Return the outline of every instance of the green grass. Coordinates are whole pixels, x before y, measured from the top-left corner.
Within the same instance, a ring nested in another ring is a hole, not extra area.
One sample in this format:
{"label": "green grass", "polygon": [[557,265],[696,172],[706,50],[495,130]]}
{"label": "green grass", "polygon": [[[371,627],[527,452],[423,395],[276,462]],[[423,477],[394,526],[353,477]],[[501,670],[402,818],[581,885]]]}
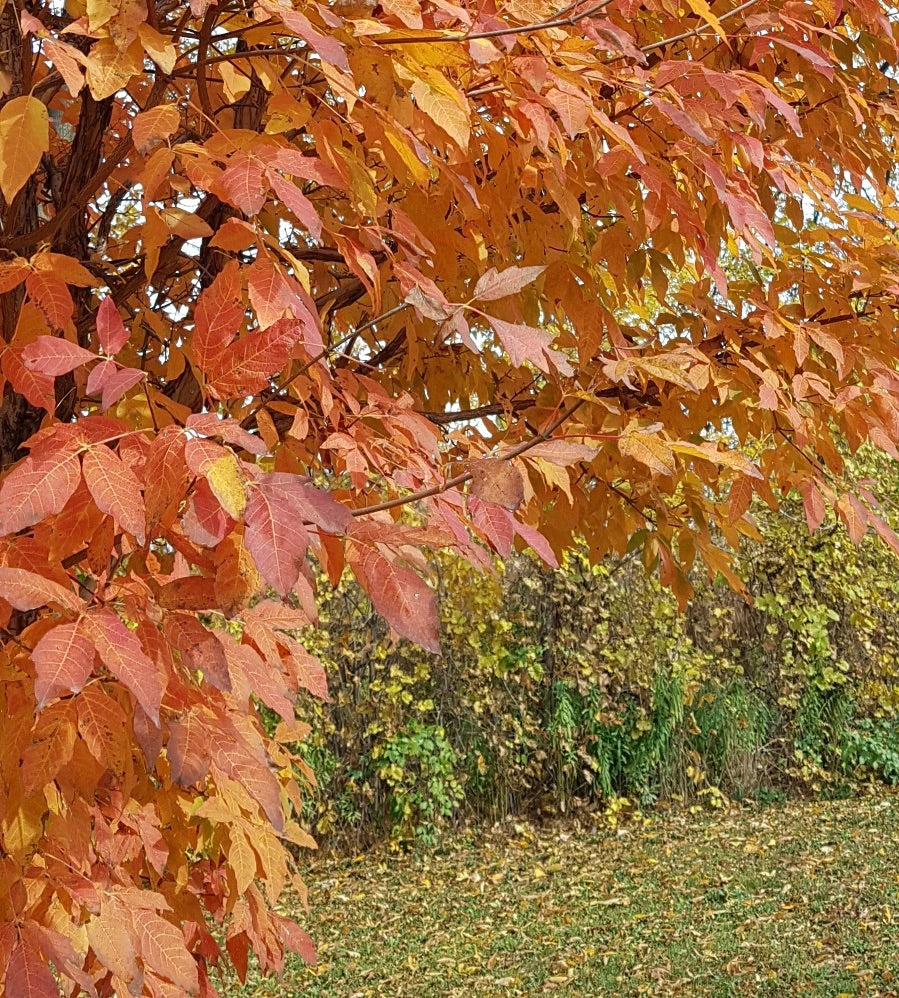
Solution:
{"label": "green grass", "polygon": [[314,996],[318,998],[497,996],[565,995],[812,996],[899,996],[899,795],[822,803],[798,803],[718,813],[656,815],[614,828],[508,826],[503,834],[459,837],[436,854],[405,856],[379,853],[348,860],[323,860],[308,872],[312,911],[298,917],[317,942],[320,962],[315,970],[290,961],[282,982],[251,977],[246,986],[225,988],[227,996]]}

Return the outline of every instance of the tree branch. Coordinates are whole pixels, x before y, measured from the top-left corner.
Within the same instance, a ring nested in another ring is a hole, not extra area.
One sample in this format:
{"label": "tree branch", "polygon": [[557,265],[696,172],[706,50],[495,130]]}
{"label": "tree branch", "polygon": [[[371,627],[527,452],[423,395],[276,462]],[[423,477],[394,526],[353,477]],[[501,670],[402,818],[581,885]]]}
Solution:
{"label": "tree branch", "polygon": [[[360,516],[403,506],[433,496],[438,495],[467,482],[472,478],[471,472],[464,472],[439,484],[404,497],[400,497],[350,511],[353,516]],[[579,398],[562,412],[548,427],[531,438],[503,453],[497,460],[508,461],[523,454],[540,443],[549,440],[554,432],[561,426],[585,403],[586,399]]]}
{"label": "tree branch", "polygon": [[571,27],[583,20],[596,15],[611,4],[612,0],[603,0],[579,14],[567,16],[558,16],[578,5],[569,5],[551,19],[533,24],[491,30],[482,32],[460,33],[450,35],[440,34],[391,38],[375,37],[371,39],[375,44],[386,45],[462,42],[511,36],[559,27]]}

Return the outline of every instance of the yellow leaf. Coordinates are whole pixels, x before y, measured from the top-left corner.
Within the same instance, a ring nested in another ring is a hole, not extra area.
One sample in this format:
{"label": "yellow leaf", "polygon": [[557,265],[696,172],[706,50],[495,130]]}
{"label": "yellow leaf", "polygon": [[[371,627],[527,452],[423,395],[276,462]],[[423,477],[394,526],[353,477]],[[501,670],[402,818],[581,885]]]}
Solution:
{"label": "yellow leaf", "polygon": [[427,184],[430,178],[430,173],[425,164],[421,161],[412,148],[402,135],[389,126],[384,127],[384,136],[400,157],[403,163],[407,168],[415,182],[422,185]]}
{"label": "yellow leaf", "polygon": [[420,29],[423,23],[421,13],[421,6],[418,0],[384,0],[382,7],[388,13],[398,18],[406,27]]}
{"label": "yellow leaf", "polygon": [[721,38],[726,41],[727,37],[725,32],[718,18],[712,12],[708,3],[704,0],[687,0],[689,7],[701,18],[708,23]]}
{"label": "yellow leaf", "polygon": [[251,85],[251,79],[246,72],[242,72],[227,62],[222,62],[218,67],[224,88],[225,99],[230,104],[237,102],[247,94]]}
{"label": "yellow leaf", "polygon": [[673,475],[676,467],[673,453],[668,444],[659,437],[653,434],[634,432],[623,434],[619,439],[619,450],[623,455],[634,459],[661,474],[668,475]]}
{"label": "yellow leaf", "polygon": [[561,490],[567,496],[570,506],[574,504],[571,488],[569,472],[564,468],[538,457],[531,459],[542,475],[548,487]]}
{"label": "yellow leaf", "polygon": [[167,36],[157,31],[144,22],[138,26],[138,36],[146,54],[155,62],[164,73],[169,74],[173,71],[177,57],[177,51],[175,46]]}
{"label": "yellow leaf", "polygon": [[213,231],[208,224],[195,214],[175,206],[168,206],[159,209],[159,216],[171,232],[183,239],[195,239],[206,238],[212,235]]}
{"label": "yellow leaf", "polygon": [[8,807],[0,823],[0,831],[5,851],[14,858],[27,852],[28,848],[39,838],[43,830],[43,815],[47,808],[42,794],[34,794],[20,800],[17,807]]}
{"label": "yellow leaf", "polygon": [[142,71],[143,63],[143,48],[137,40],[124,51],[119,50],[111,38],[102,38],[91,47],[87,62],[86,77],[92,96],[99,101],[111,96],[128,85],[133,77]]}
{"label": "yellow leaf", "polygon": [[234,455],[229,453],[224,455],[213,462],[205,473],[209,486],[223,508],[228,515],[235,519],[241,515],[246,505],[246,494],[244,482],[237,459]]}
{"label": "yellow leaf", "polygon": [[49,122],[47,108],[40,100],[31,96],[15,97],[4,105],[0,113],[0,188],[8,204],[24,185],[38,167],[41,157],[49,148]]}
{"label": "yellow leaf", "polygon": [[699,458],[714,463],[737,470],[752,478],[762,479],[761,473],[752,461],[741,452],[733,449],[718,450],[714,443],[708,442],[699,445],[686,441],[675,441],[670,444],[671,449],[677,453]]}
{"label": "yellow leaf", "polygon": [[110,19],[118,13],[118,6],[110,0],[87,0],[87,10],[89,27],[92,32],[96,32],[101,27],[110,21]]}
{"label": "yellow leaf", "polygon": [[423,68],[415,78],[411,88],[411,92],[419,108],[456,143],[463,152],[467,151],[470,138],[470,113],[467,102],[458,90],[451,85],[440,72]]}
{"label": "yellow leaf", "polygon": [[232,827],[230,833],[231,844],[228,853],[228,861],[234,873],[238,894],[243,895],[256,878],[256,857],[244,834],[236,828]]}

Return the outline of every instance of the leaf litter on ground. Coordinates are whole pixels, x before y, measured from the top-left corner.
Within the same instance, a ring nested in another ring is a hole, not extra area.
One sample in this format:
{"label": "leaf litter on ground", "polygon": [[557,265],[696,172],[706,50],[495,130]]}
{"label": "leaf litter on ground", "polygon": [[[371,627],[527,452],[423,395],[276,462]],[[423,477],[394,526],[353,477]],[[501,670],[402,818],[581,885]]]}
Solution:
{"label": "leaf litter on ground", "polygon": [[320,962],[314,969],[292,959],[281,982],[252,975],[242,988],[233,978],[223,982],[227,997],[298,996],[337,998],[567,995],[809,996],[899,996],[899,794],[835,801],[747,807],[711,813],[655,812],[611,828],[582,821],[538,826],[512,821],[487,832],[450,834],[437,852],[403,854],[380,850],[352,858],[324,858],[308,870],[312,911],[292,910],[316,942]]}

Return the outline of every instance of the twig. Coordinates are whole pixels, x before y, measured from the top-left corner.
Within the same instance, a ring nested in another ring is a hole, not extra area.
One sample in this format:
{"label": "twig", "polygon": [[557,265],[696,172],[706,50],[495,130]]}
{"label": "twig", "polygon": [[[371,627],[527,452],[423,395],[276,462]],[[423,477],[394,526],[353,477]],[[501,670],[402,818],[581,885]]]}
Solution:
{"label": "twig", "polygon": [[[446,492],[450,489],[467,482],[472,478],[471,472],[464,472],[449,479],[442,483],[408,495],[350,511],[353,516],[360,516],[403,506],[416,501]],[[497,460],[509,461],[526,452],[538,444],[549,440],[554,432],[576,412],[585,402],[585,398],[579,398],[570,406],[545,429],[531,438],[503,453]]]}
{"label": "twig", "polygon": [[569,5],[549,20],[532,24],[490,30],[482,32],[458,33],[451,35],[440,34],[391,38],[375,37],[371,40],[376,44],[389,45],[462,42],[510,36],[558,27],[571,27],[583,20],[597,14],[611,4],[612,0],[601,0],[601,2],[578,14],[562,17],[558,15],[573,9],[576,5]]}
{"label": "twig", "polygon": [[[640,51],[645,53],[706,33],[710,26],[704,23],[696,28],[641,47]],[[718,17],[718,22],[720,23],[735,16],[756,4],[759,0],[746,0],[742,4]]]}

